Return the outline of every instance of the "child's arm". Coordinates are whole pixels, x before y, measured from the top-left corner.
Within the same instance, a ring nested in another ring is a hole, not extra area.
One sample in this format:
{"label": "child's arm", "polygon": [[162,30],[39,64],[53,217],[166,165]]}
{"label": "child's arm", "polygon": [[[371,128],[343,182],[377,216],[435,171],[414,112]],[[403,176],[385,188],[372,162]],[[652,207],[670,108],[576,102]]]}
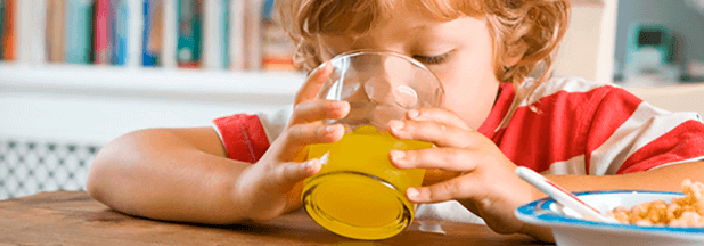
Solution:
{"label": "child's arm", "polygon": [[[433,142],[438,148],[398,151],[392,152],[390,157],[394,165],[402,169],[411,168],[437,169],[459,173],[456,177],[424,187],[411,188],[406,191],[408,198],[414,203],[435,203],[455,199],[470,211],[481,216],[491,229],[500,233],[523,233],[545,241],[553,241],[549,229],[535,226],[521,222],[515,217],[514,212],[517,207],[546,196],[522,180],[515,174],[516,165],[509,160],[493,142],[480,133],[469,128],[457,115],[442,109],[426,109],[419,113],[410,114],[406,122],[396,122],[390,125],[393,135],[401,139],[414,139]],[[575,191],[586,190],[639,189],[646,190],[663,190],[680,191],[681,181],[685,179],[701,181],[704,176],[704,162],[696,162],[664,166],[647,171],[616,175],[547,175],[548,179],[569,190]]]}
{"label": "child's arm", "polygon": [[237,162],[226,158],[217,133],[209,128],[172,130],[160,129],[138,131],[127,134],[111,142],[101,150],[91,167],[87,188],[90,194],[99,201],[121,212],[161,220],[218,223],[236,222],[247,219],[245,204],[238,204],[232,191],[237,179],[252,164]]}
{"label": "child's arm", "polygon": [[336,141],[342,138],[344,130],[340,125],[326,126],[319,121],[326,118],[341,118],[349,112],[349,104],[315,99],[318,89],[332,71],[332,66],[328,65],[312,74],[297,94],[293,114],[287,127],[270,146],[258,162],[254,164],[239,162],[227,158],[224,148],[216,131],[210,128],[184,129],[159,129],[145,130],[129,133],[111,142],[101,150],[91,166],[87,186],[90,196],[120,212],[161,220],[223,224],[254,220],[268,220],[300,206],[301,181],[320,170],[320,161],[314,160],[303,163],[294,162],[294,157],[303,146],[311,143]]}

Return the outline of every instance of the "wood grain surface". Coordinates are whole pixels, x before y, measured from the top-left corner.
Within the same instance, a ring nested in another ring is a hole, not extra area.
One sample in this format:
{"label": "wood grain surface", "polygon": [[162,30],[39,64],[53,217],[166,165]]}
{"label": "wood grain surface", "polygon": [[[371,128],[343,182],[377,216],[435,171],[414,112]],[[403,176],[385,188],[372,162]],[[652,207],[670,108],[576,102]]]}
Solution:
{"label": "wood grain surface", "polygon": [[166,222],[131,216],[114,211],[93,199],[85,191],[46,192],[33,196],[0,201],[0,245],[329,245],[352,246],[377,245],[542,245],[528,237],[518,235],[508,236],[498,235],[484,225],[439,221],[419,220],[414,222],[410,228],[399,235],[385,240],[371,241],[354,240],[338,236],[320,227],[303,212],[284,215],[274,220],[262,223],[223,225],[212,225]]}

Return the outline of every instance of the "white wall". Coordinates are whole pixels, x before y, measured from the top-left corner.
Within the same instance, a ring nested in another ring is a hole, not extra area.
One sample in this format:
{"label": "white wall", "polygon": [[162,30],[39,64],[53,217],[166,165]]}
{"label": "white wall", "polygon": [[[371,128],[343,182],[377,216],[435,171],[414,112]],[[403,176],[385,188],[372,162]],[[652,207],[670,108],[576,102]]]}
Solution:
{"label": "white wall", "polygon": [[613,56],[617,1],[615,0],[577,0],[572,2],[572,15],[569,28],[559,49],[555,66],[555,76],[579,76],[591,81],[612,82],[613,76]]}

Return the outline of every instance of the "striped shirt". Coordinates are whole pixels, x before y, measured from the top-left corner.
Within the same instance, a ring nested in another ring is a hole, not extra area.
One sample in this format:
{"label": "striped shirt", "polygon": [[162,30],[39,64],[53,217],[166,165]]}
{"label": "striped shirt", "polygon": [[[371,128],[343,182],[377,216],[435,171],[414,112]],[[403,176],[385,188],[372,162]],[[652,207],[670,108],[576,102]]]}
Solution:
{"label": "striped shirt", "polygon": [[[544,174],[570,174],[593,175],[622,174],[649,170],[666,165],[701,160],[704,156],[704,125],[696,113],[674,113],[654,107],[625,90],[611,84],[595,83],[576,78],[556,78],[541,84],[528,98],[518,98],[512,84],[502,83],[496,103],[487,118],[477,130],[493,141],[512,162]],[[271,143],[284,129],[291,112],[290,108],[275,112],[252,115],[235,115],[218,118],[213,121],[214,127],[219,133],[230,158],[246,162],[254,163],[259,160]],[[418,208],[417,217],[474,222],[482,222],[475,216],[466,214],[466,210],[455,202],[451,204],[439,204]],[[532,80],[527,80],[517,89],[526,91],[535,84]]]}

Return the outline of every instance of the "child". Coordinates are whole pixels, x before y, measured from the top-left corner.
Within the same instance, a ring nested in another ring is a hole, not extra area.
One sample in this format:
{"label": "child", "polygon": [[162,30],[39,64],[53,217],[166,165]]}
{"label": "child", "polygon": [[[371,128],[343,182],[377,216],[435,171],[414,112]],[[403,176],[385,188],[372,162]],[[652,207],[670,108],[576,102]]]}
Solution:
{"label": "child", "polygon": [[[570,5],[568,0],[369,0],[347,1],[325,0],[282,0],[277,3],[282,21],[298,48],[296,62],[309,70],[340,53],[361,49],[390,50],[408,55],[423,63],[438,76],[446,91],[442,108],[424,108],[409,112],[406,121],[389,123],[395,138],[431,141],[437,148],[391,152],[390,159],[398,168],[420,168],[445,171],[440,177],[427,177],[433,184],[406,190],[406,194],[411,201],[422,204],[418,210],[418,217],[473,221],[470,212],[481,217],[490,228],[500,233],[522,233],[547,241],[552,240],[549,230],[519,222],[513,214],[516,207],[545,196],[515,176],[515,166],[527,166],[570,190],[606,190],[610,189],[679,190],[680,181],[687,178],[702,181],[704,172],[704,124],[688,114],[670,113],[653,107],[623,90],[607,84],[592,83],[576,78],[548,79],[552,62],[550,54],[555,51],[567,27]],[[295,164],[292,157],[306,144],[341,140],[344,130],[340,125],[324,126],[320,119],[345,117],[349,109],[348,103],[315,99],[319,86],[331,72],[331,65],[326,63],[312,72],[296,96],[294,107],[273,114],[235,115],[214,119],[214,127],[187,129],[153,129],[133,132],[114,140],[101,150],[91,168],[87,189],[97,200],[121,212],[162,220],[219,223],[266,220],[301,207],[300,196],[302,181],[321,169],[319,159]],[[548,71],[537,79],[527,77],[542,62]]]}

